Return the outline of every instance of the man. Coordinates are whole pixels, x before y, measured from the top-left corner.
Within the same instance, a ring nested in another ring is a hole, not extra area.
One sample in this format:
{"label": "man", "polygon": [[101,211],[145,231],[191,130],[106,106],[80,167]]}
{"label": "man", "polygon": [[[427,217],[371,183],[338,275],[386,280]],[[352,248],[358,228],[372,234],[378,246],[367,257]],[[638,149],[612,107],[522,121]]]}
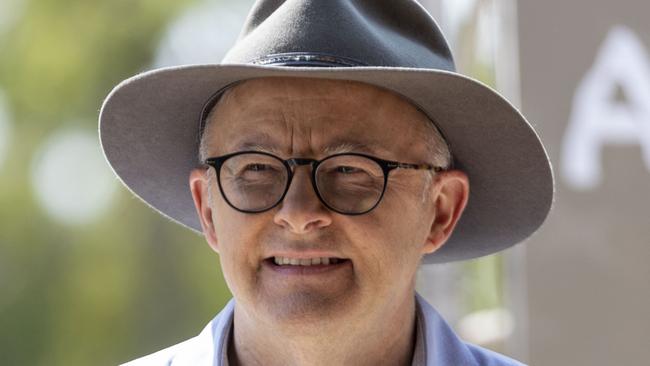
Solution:
{"label": "man", "polygon": [[130,363],[134,365],[519,365],[516,361],[459,340],[430,305],[414,292],[415,273],[420,262],[429,263],[468,259],[493,253],[523,240],[539,227],[549,211],[554,188],[547,156],[533,129],[510,104],[484,85],[455,73],[448,46],[432,18],[415,1],[261,0],[255,4],[241,36],[222,64],[159,69],[122,82],[107,98],[100,117],[101,140],[107,158],[116,173],[133,192],[164,215],[204,234],[209,246],[219,254],[224,276],[234,298],[197,337]]}

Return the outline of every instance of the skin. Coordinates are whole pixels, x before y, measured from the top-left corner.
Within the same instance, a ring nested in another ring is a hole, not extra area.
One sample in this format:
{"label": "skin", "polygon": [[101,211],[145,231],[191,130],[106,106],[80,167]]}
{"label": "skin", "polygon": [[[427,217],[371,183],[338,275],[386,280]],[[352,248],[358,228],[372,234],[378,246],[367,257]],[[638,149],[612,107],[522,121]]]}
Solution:
{"label": "skin", "polygon": [[[383,200],[373,211],[361,216],[340,215],[329,210],[319,201],[311,185],[308,165],[296,169],[294,179],[282,203],[269,211],[256,214],[241,213],[228,206],[219,192],[212,168],[197,168],[191,172],[189,183],[207,242],[219,256],[225,279],[235,298],[234,331],[228,358],[236,365],[410,365],[414,345],[415,313],[414,291],[416,270],[423,255],[437,251],[449,237],[466,204],[469,192],[468,177],[460,171],[441,172],[428,182],[423,171],[397,169],[391,172]],[[231,89],[224,97],[211,117],[208,146],[209,156],[217,156],[242,150],[242,144],[249,142],[262,143],[283,159],[294,157],[323,158],[327,148],[342,141],[375,146],[370,151],[356,150],[386,159],[412,163],[430,163],[430,156],[423,135],[428,131],[421,122],[427,118],[403,98],[382,89],[355,82],[289,78],[267,78],[244,82]],[[341,269],[316,275],[289,275],[273,272],[263,261],[275,255],[291,257],[319,257],[318,253],[349,260]]]}

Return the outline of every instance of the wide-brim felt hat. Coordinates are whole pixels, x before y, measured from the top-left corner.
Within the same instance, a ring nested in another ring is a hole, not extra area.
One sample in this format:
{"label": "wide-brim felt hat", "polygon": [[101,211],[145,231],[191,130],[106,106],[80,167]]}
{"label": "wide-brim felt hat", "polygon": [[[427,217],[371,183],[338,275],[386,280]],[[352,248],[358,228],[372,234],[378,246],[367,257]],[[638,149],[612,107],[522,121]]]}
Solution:
{"label": "wide-brim felt hat", "polygon": [[455,168],[464,171],[470,179],[470,197],[465,211],[448,241],[440,250],[423,258],[425,263],[439,263],[475,258],[500,251],[524,240],[537,230],[546,218],[552,204],[554,189],[552,170],[545,150],[536,132],[516,108],[496,92],[480,82],[457,73],[448,45],[436,23],[419,3],[408,0],[260,0],[253,6],[239,38],[221,63],[160,68],[134,76],[117,85],[105,100],[100,115],[100,140],[106,158],[115,173],[132,193],[163,215],[193,230],[202,231],[188,184],[190,171],[200,165],[198,158],[199,136],[206,108],[217,92],[244,80],[267,77],[293,77],[359,81],[395,92],[414,104],[434,122],[450,146]]}

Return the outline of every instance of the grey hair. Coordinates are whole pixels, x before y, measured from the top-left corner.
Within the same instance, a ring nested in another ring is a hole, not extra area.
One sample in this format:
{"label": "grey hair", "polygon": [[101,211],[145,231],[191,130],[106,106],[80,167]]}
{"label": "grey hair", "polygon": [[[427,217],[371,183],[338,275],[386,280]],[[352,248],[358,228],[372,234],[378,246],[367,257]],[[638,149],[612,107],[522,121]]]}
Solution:
{"label": "grey hair", "polygon": [[[198,158],[200,163],[203,164],[210,154],[209,149],[209,142],[213,133],[215,123],[211,122],[215,119],[214,116],[219,106],[223,104],[233,89],[234,88],[228,88],[222,93],[213,97],[216,101],[203,122],[202,129],[199,141]],[[206,169],[207,184],[209,188],[214,186],[216,175],[216,171],[213,175],[212,171],[215,169]],[[212,202],[213,195],[212,194],[212,190],[208,188],[208,202]]]}
{"label": "grey hair", "polygon": [[202,164],[209,156],[209,149],[208,142],[212,134],[212,130],[214,129],[212,121],[215,119],[214,115],[219,106],[223,104],[226,99],[227,99],[233,88],[229,88],[219,95],[215,96],[216,102],[205,118],[203,122],[203,129],[201,132],[199,144],[198,157],[199,160]]}
{"label": "grey hair", "polygon": [[428,133],[425,134],[426,142],[432,165],[445,169],[449,169],[452,164],[452,160],[451,149],[439,129],[433,121],[427,118],[425,125]]}
{"label": "grey hair", "polygon": [[[442,168],[445,170],[451,168],[453,163],[451,151],[449,145],[436,125],[432,120],[428,118],[424,121],[427,132],[424,136],[429,155],[433,166]],[[431,185],[436,172],[430,169],[425,176],[425,182],[422,194],[422,200],[423,204],[427,200]]]}

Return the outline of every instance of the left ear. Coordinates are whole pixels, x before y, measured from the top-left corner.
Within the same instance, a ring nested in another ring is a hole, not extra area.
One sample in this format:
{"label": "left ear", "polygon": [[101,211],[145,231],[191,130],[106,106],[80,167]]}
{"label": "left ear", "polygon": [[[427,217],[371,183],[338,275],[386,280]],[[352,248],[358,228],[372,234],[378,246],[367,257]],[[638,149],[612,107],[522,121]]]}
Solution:
{"label": "left ear", "polygon": [[437,174],[431,188],[432,192],[431,200],[434,202],[434,219],[425,243],[422,249],[422,254],[429,254],[438,250],[447,241],[466,206],[469,196],[469,180],[467,176],[463,171],[456,170],[442,172]]}
{"label": "left ear", "polygon": [[196,168],[191,171],[189,178],[189,183],[190,189],[200,223],[202,228],[203,234],[210,247],[216,252],[219,253],[218,240],[216,230],[213,220],[213,212],[209,202],[209,196],[208,192],[209,186],[209,180],[207,176],[207,170],[204,168]]}

